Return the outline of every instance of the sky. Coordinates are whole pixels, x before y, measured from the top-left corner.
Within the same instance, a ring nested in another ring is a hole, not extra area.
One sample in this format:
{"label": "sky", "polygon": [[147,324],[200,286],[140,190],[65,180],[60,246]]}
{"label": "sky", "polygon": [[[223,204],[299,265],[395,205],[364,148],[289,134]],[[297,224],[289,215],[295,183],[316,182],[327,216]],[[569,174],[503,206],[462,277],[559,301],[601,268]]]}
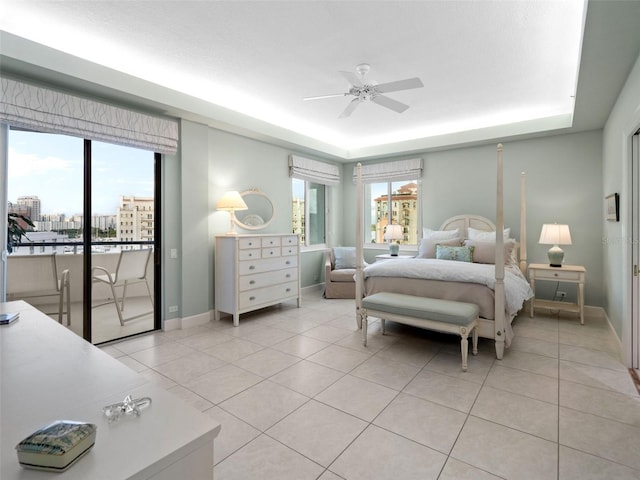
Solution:
{"label": "sky", "polygon": [[[41,201],[41,213],[63,213],[69,216],[83,212],[83,139],[64,135],[49,134],[9,130],[8,202],[16,203],[19,196],[38,196]],[[93,215],[104,215],[115,214],[121,195],[133,195],[143,197],[154,197],[154,153],[148,151],[92,141],[92,193]]]}

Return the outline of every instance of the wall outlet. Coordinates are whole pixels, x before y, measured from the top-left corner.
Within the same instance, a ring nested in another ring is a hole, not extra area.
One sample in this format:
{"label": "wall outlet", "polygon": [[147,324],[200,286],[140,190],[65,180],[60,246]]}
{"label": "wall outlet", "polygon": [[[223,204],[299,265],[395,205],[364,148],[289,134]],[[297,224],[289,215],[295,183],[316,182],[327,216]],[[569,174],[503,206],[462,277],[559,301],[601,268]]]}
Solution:
{"label": "wall outlet", "polygon": [[178,311],[178,306],[176,305],[174,305],[169,307],[169,313],[174,313]]}
{"label": "wall outlet", "polygon": [[560,291],[558,291],[556,295],[557,295],[558,298],[562,299],[566,298],[566,292]]}

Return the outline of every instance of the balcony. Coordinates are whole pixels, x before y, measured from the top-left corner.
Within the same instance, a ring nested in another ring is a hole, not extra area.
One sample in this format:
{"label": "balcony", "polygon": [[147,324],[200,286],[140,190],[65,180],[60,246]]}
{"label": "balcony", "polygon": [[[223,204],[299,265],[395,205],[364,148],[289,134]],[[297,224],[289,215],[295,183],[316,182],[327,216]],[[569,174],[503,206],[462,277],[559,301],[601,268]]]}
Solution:
{"label": "balcony", "polygon": [[[107,284],[97,284],[92,287],[92,305],[106,304],[92,309],[92,343],[101,343],[143,332],[152,330],[154,326],[153,306],[149,298],[146,287],[142,282],[127,286],[125,308],[123,312],[125,318],[137,317],[121,326],[112,297],[111,291]],[[64,270],[69,270],[70,278],[71,322],[69,328],[79,336],[83,336],[83,263],[84,257],[81,244],[57,244],[22,245],[7,257],[9,266],[21,256],[42,257],[42,263],[34,261],[29,269],[7,269],[12,272],[7,280],[7,301],[22,300],[21,295],[10,295],[12,276],[16,275],[20,276],[19,281],[27,282],[44,269],[48,257],[43,254],[56,252],[57,273],[59,278]],[[96,251],[92,252],[92,266],[104,267],[111,272],[115,271],[120,255],[120,248],[140,248],[141,241],[134,246],[115,243],[96,246]],[[54,297],[37,297],[24,299],[29,303],[58,321],[58,299]],[[153,261],[149,261],[147,268],[147,278],[151,291],[154,292],[154,282]],[[119,298],[122,294],[122,287],[116,287],[116,293]],[[66,315],[63,315],[62,323],[66,326]],[[34,290],[27,295],[40,293]]]}

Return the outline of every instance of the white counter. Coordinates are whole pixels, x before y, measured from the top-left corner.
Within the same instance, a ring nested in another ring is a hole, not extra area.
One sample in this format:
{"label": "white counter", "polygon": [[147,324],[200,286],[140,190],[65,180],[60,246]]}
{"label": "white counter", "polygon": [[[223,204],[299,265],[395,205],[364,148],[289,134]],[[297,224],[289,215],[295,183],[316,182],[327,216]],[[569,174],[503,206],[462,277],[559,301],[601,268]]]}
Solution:
{"label": "white counter", "polygon": [[[25,479],[89,479],[93,480],[144,479],[213,479],[213,443],[220,430],[220,424],[164,390],[149,383],[141,376],[26,303],[19,301],[0,304],[0,312],[20,311],[20,319],[12,325],[0,326],[0,478],[4,480]],[[75,420],[93,423],[98,426],[95,446],[65,473],[51,473],[31,470],[20,467],[14,446],[32,432],[55,420]],[[122,401],[129,393],[135,398],[152,397],[152,405],[144,410],[140,417],[123,416],[118,422],[110,424],[102,414],[102,406]]]}

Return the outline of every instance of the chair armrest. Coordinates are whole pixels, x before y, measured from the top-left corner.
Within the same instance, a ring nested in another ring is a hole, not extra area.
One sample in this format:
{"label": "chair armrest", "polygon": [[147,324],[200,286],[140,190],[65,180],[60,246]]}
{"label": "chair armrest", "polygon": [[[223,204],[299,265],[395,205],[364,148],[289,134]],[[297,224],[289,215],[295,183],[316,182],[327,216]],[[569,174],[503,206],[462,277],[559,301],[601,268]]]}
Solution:
{"label": "chair armrest", "polygon": [[96,267],[92,267],[91,274],[92,279],[95,279],[99,281],[104,281],[96,277],[95,272],[95,271],[99,271],[104,273],[107,277],[109,281],[109,283],[113,284],[114,282],[112,276],[112,275],[106,268],[98,266],[94,266]]}
{"label": "chair armrest", "polygon": [[330,279],[330,275],[332,268],[330,256],[330,252],[328,251],[326,252],[325,253],[325,282],[329,281]]}

